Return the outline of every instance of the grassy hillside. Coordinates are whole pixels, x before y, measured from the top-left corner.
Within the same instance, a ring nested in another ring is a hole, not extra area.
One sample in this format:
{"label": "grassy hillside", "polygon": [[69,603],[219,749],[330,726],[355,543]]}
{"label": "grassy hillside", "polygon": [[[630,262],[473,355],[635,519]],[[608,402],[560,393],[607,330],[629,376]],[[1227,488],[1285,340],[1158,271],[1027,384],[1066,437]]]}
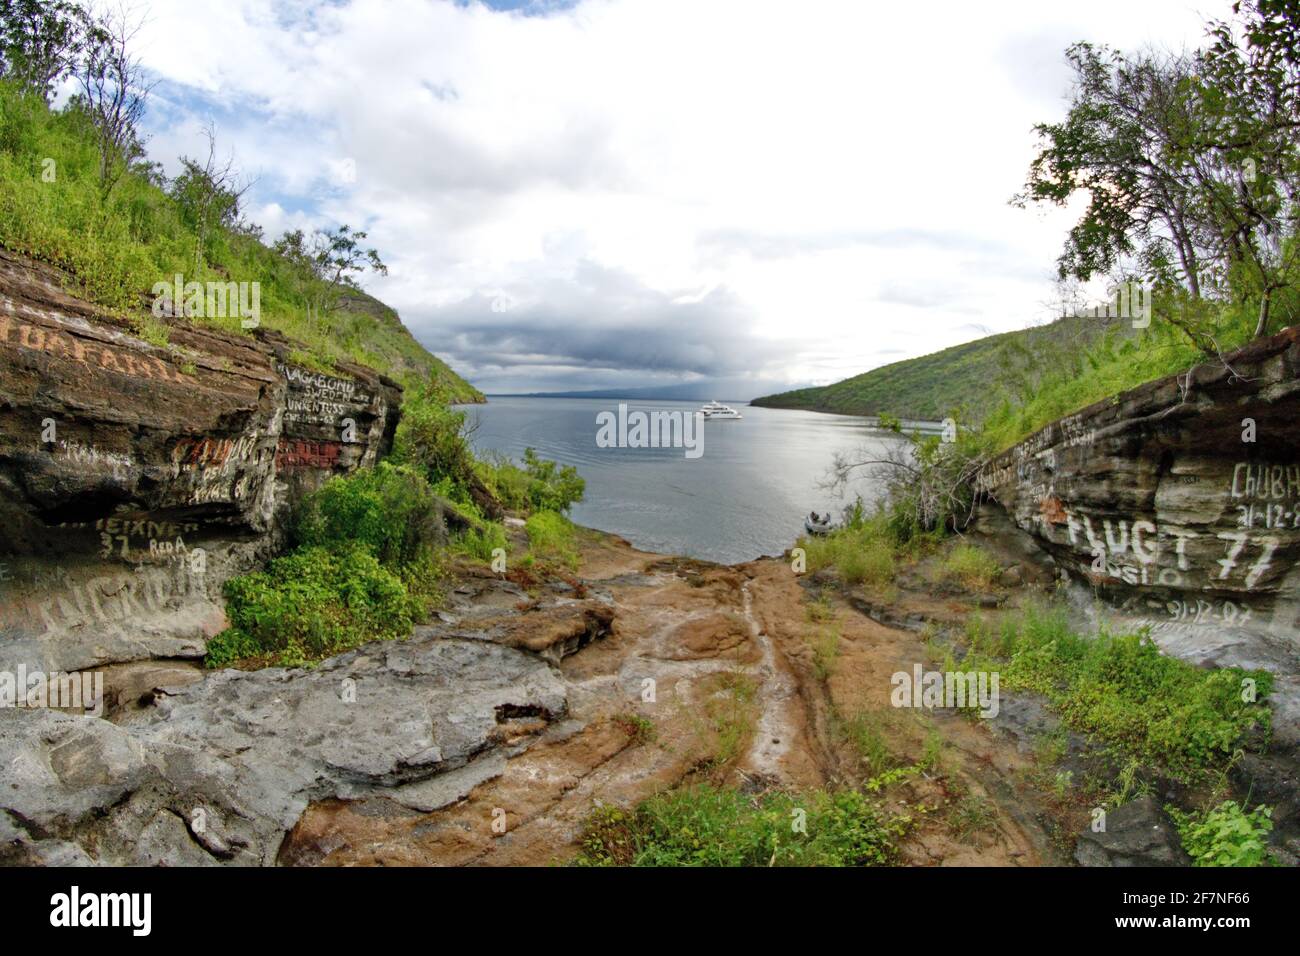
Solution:
{"label": "grassy hillside", "polygon": [[928,355],[888,365],[825,387],[803,389],[755,399],[755,405],[861,415],[889,414],[896,417],[937,420],[952,416],[965,425],[978,426],[978,444],[988,453],[1007,448],[1051,422],[1125,390],[1209,360],[1194,342],[1212,328],[1213,340],[1224,353],[1250,340],[1255,308],[1250,303],[1190,302],[1174,294],[1156,295],[1150,327],[1139,331],[1122,321],[1069,317],[1043,326],[986,337]]}
{"label": "grassy hillside", "polygon": [[[0,81],[0,245],[61,267],[77,278],[79,294],[138,323],[141,334],[155,341],[166,338],[166,327],[148,313],[153,285],[181,273],[187,281],[259,282],[261,322],[304,344],[299,360],[325,371],[341,359],[365,364],[409,386],[429,384],[451,401],[482,401],[482,395],[414,339],[393,310],[358,289],[333,287],[340,295],[321,296],[323,284],[264,243],[259,229],[233,222],[211,224],[201,230],[191,209],[174,197],[156,167],[137,160],[110,189],[102,186],[94,128],[77,110],[52,111],[41,99]],[[196,319],[241,333],[239,317]],[[308,306],[325,298],[337,299],[330,308],[312,313]]]}
{"label": "grassy hillside", "polygon": [[886,365],[830,385],[801,389],[755,399],[753,405],[860,415],[889,414],[900,418],[939,420],[960,409],[968,419],[983,420],[1002,398],[1002,390],[995,387],[1018,355],[1035,350],[1049,341],[1073,340],[1087,346],[1103,332],[1100,322],[1067,318],[1045,326],[989,336],[923,356]]}

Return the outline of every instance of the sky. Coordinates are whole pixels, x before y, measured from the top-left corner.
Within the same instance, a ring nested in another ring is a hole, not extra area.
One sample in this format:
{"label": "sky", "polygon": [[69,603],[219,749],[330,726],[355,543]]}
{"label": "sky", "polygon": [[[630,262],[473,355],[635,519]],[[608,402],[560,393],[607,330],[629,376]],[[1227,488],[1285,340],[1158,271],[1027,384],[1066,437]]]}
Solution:
{"label": "sky", "polygon": [[1070,80],[1062,50],[1077,39],[1123,47],[1198,47],[1207,20],[1228,15],[1229,0],[876,3],[851,0],[374,0],[153,0],[137,7],[144,20],[136,51],[156,79],[146,122],[150,155],[175,174],[178,155],[205,155],[204,123],[215,124],[219,151],[255,181],[245,212],[272,240],[288,229],[348,225],[366,230],[390,272],[362,279],[366,289],[394,307],[419,341],[488,393],[717,383],[728,400],[835,380],[992,333],[1022,328],[1053,318],[1055,258],[1080,208],[1020,210],[1010,205],[1034,152],[1033,124],[1063,117]]}

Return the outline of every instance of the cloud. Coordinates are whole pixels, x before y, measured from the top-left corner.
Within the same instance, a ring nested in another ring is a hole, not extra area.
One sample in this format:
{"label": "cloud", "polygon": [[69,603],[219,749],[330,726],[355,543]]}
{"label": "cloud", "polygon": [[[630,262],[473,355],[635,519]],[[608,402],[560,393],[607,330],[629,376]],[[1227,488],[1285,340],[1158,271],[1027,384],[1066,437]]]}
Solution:
{"label": "cloud", "polygon": [[[1060,115],[1061,48],[1073,39],[1182,45],[1201,36],[1203,16],[1179,0],[1143,4],[1101,0],[1081,12],[1017,0],[990,18],[984,8],[954,0],[926,8],[810,0],[758,3],[735,0],[511,0],[495,3],[412,0],[230,0],[214,7],[181,0],[153,0],[140,54],[160,79],[149,118],[154,159],[201,152],[201,123],[213,118],[221,142],[257,180],[249,210],[272,237],[287,228],[345,222],[368,231],[391,271],[367,287],[397,309],[420,340],[480,384],[501,391],[747,377],[790,383],[831,380],[964,341],[975,324],[1001,332],[1040,320],[1069,215],[1009,208],[1032,154],[1031,125]],[[1226,13],[1227,0],[1215,0],[1206,16]]]}
{"label": "cloud", "polygon": [[748,312],[745,304],[726,288],[714,288],[701,295],[678,295],[649,287],[631,275],[583,259],[571,274],[474,294],[457,301],[413,311],[404,317],[416,328],[437,328],[439,337],[420,336],[427,348],[445,355],[488,390],[514,389],[525,383],[536,389],[597,387],[618,383],[655,384],[703,379],[771,378],[770,370],[781,365],[792,344],[744,335]]}

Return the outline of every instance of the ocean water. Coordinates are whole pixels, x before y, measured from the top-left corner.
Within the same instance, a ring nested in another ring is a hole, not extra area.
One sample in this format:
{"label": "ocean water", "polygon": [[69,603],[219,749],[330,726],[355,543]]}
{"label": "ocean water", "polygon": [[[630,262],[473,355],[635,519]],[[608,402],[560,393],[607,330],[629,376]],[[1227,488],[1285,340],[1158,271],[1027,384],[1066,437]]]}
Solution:
{"label": "ocean water", "polygon": [[[617,400],[504,397],[489,397],[487,405],[464,407],[474,428],[472,443],[478,451],[496,450],[517,459],[531,446],[543,457],[574,465],[586,481],[586,497],[570,511],[576,523],[621,535],[641,549],[731,563],[784,552],[803,531],[803,518],[811,511],[839,513],[858,494],[871,503],[881,494],[878,477],[859,477],[842,496],[821,487],[835,453],[867,449],[870,457],[882,457],[888,447],[904,439],[870,427],[864,419],[811,412],[760,408],[731,402],[745,417],[740,421],[705,421],[700,457],[687,459],[683,448],[598,448],[598,413],[608,411],[617,414]],[[631,411],[697,411],[699,402],[626,402]]]}

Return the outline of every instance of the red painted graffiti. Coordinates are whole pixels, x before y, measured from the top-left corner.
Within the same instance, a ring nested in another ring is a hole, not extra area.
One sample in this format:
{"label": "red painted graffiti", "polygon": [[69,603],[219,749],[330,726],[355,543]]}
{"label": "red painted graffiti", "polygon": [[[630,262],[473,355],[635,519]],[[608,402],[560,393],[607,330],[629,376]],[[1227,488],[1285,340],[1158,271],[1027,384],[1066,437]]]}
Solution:
{"label": "red painted graffiti", "polygon": [[277,447],[276,462],[278,468],[306,468],[331,469],[337,464],[343,448],[342,443],[329,441],[312,441],[281,438]]}

